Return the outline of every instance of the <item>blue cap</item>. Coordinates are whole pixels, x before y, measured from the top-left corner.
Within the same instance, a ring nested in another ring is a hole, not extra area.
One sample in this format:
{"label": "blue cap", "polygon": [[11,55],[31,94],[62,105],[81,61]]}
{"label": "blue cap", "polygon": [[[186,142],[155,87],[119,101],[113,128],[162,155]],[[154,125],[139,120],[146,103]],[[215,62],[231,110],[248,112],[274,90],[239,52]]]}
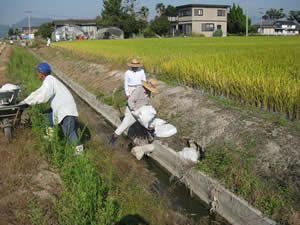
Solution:
{"label": "blue cap", "polygon": [[47,75],[51,74],[51,68],[49,64],[45,62],[43,62],[39,64],[35,69],[40,72],[47,76]]}

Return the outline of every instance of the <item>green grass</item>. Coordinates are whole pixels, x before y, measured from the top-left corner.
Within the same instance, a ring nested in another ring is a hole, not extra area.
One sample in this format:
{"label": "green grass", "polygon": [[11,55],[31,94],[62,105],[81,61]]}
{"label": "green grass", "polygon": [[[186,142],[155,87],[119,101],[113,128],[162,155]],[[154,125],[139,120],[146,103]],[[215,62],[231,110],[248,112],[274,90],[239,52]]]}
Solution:
{"label": "green grass", "polygon": [[253,140],[248,140],[246,147],[246,151],[238,149],[234,146],[226,146],[228,145],[220,146],[209,146],[206,150],[205,159],[195,165],[198,169],[218,179],[228,189],[247,200],[250,204],[259,209],[265,214],[270,216],[277,221],[281,221],[284,224],[295,224],[296,220],[293,219],[294,213],[300,210],[296,197],[297,191],[294,186],[290,186],[289,184],[280,185],[276,180],[267,179],[256,172],[252,164],[257,155],[252,150],[256,145]]}
{"label": "green grass", "polygon": [[156,39],[114,40],[105,41],[101,40],[97,41],[76,41],[55,43],[56,46],[67,49],[78,55],[95,57],[104,62],[109,62],[115,65],[124,66],[130,57],[138,57],[143,61],[146,71],[164,76],[166,81],[174,81],[197,88],[203,89],[208,92],[213,94],[226,96],[245,103],[265,108],[271,111],[287,113],[290,118],[299,117],[300,109],[300,104],[298,100],[300,93],[299,89],[300,81],[300,63],[298,59],[300,56],[299,36],[294,37],[251,37],[247,38],[241,37],[215,38],[178,38]]}

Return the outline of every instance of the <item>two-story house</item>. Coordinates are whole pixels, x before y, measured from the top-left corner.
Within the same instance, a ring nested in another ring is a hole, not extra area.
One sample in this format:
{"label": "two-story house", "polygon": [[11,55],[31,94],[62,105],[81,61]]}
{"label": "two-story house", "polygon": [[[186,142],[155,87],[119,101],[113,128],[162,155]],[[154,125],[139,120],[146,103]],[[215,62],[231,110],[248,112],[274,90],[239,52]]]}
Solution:
{"label": "two-story house", "polygon": [[227,36],[227,9],[231,7],[228,5],[223,5],[201,4],[189,4],[187,5],[177,6],[177,18],[170,18],[171,23],[173,28],[172,33],[178,31],[185,34],[185,35],[189,35],[191,32],[200,34],[204,34],[206,36],[213,36],[213,33],[217,30],[222,30],[223,36]]}

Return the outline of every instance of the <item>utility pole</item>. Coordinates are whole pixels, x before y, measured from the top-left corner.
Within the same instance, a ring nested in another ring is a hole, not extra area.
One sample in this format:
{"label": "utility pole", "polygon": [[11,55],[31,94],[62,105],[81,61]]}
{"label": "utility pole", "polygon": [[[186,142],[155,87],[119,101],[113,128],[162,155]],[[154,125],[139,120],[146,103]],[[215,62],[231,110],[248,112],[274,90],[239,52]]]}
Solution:
{"label": "utility pole", "polygon": [[29,34],[29,38],[30,40],[31,28],[31,22],[30,24],[31,20],[30,22],[30,16],[32,12],[31,10],[27,10],[26,9],[25,14],[27,14],[28,18],[28,22]]}
{"label": "utility pole", "polygon": [[262,22],[264,13],[263,10],[262,12],[263,8],[259,8],[260,11],[258,12],[261,14],[260,21],[260,33],[263,34],[262,27]]}
{"label": "utility pole", "polygon": [[248,0],[246,0],[246,37],[248,37]]}

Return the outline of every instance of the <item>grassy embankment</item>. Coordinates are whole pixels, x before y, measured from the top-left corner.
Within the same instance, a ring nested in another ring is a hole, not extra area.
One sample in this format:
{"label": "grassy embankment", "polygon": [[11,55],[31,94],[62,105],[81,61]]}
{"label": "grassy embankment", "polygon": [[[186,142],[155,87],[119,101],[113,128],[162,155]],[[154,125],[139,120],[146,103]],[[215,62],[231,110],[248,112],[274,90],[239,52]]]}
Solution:
{"label": "grassy embankment", "polygon": [[[46,158],[52,167],[58,169],[63,180],[63,186],[59,197],[55,198],[54,205],[55,212],[59,224],[81,225],[86,224],[106,224],[110,225],[121,221],[129,215],[138,215],[146,219],[149,223],[158,224],[165,224],[165,216],[167,212],[164,208],[163,203],[148,193],[140,182],[142,178],[138,175],[144,176],[141,171],[137,172],[133,166],[119,161],[113,156],[114,154],[96,139],[82,140],[85,146],[85,153],[80,157],[73,155],[74,147],[70,146],[57,127],[53,138],[49,142],[44,139],[45,130],[47,123],[46,117],[40,113],[47,105],[38,105],[28,109],[36,142],[34,148]],[[12,79],[23,80],[22,89],[23,95],[26,96],[32,91],[39,87],[41,83],[37,78],[33,69],[38,64],[37,60],[21,48],[15,47],[9,63],[9,73]],[[46,216],[33,215],[33,224],[48,224],[45,220]],[[42,212],[39,208],[35,209],[35,204],[30,203],[33,212]],[[84,130],[78,132],[81,137],[85,137]],[[125,175],[123,166],[127,166],[127,172]]]}
{"label": "grassy embankment", "polygon": [[300,47],[298,43],[300,39],[297,35],[296,37],[254,37],[245,39],[240,37],[216,38],[190,38],[156,39],[115,40],[101,41],[77,41],[56,43],[53,45],[68,49],[78,54],[94,56],[107,62],[122,66],[127,62],[129,57],[139,57],[144,63],[146,71],[161,74],[163,79],[173,80],[193,87],[203,89],[210,93],[229,97],[243,103],[257,106],[272,111],[287,113],[290,118],[300,117],[300,104],[298,100],[300,95],[299,87],[300,83],[299,74],[299,67]]}

